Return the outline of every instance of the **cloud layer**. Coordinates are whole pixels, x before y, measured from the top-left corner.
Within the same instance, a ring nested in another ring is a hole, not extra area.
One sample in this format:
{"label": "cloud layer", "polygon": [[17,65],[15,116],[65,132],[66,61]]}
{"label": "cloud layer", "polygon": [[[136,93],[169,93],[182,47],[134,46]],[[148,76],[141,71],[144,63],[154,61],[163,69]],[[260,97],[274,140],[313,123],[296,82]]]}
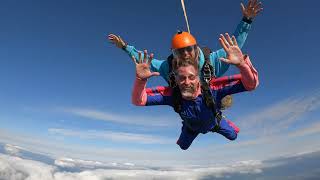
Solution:
{"label": "cloud layer", "polygon": [[[315,179],[320,176],[320,171],[318,167],[318,163],[320,159],[320,152],[303,153],[288,157],[284,157],[271,160],[263,161],[250,160],[237,162],[232,164],[219,164],[204,166],[174,166],[168,165],[164,167],[146,166],[139,166],[129,163],[106,163],[67,158],[61,158],[54,161],[54,164],[49,164],[38,161],[25,159],[20,157],[3,154],[0,153],[0,179],[29,180],[36,180],[40,179],[47,180],[101,180],[106,179],[129,180],[147,180],[151,179],[168,180],[176,180],[220,179],[236,180],[243,179],[259,179],[272,180],[311,179]],[[303,166],[297,166],[298,163]]]}
{"label": "cloud layer", "polygon": [[[134,180],[155,179],[199,179],[208,176],[223,177],[227,174],[234,173],[250,174],[251,173],[260,173],[262,165],[260,161],[252,161],[242,162],[229,166],[205,167],[197,167],[181,168],[177,167],[163,168],[137,167],[133,164],[128,163],[124,164],[118,164],[116,163],[108,165],[104,165],[99,162],[88,161],[68,159],[55,160],[55,165],[50,165],[39,162],[6,155],[0,153],[0,178],[20,180],[24,179],[33,180],[43,179],[46,180],[80,180],[95,179],[99,180],[106,179],[130,179]],[[75,168],[77,167],[82,169],[86,168],[88,170],[82,170],[79,172],[74,172],[66,171],[65,167],[71,167]]]}

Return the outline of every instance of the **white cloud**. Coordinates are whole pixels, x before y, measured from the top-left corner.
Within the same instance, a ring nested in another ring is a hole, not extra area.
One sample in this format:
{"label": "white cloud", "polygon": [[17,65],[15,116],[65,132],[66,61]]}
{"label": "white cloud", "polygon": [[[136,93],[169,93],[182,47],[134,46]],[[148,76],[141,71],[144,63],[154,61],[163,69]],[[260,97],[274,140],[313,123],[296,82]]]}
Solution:
{"label": "white cloud", "polygon": [[72,167],[89,168],[100,168],[105,167],[118,165],[116,164],[105,165],[101,162],[97,161],[81,160],[79,159],[63,158],[59,158],[61,159],[56,159],[54,162],[55,165],[62,167]]}
{"label": "white cloud", "polygon": [[9,156],[0,154],[0,179],[6,179],[23,180],[27,179],[28,180],[34,180],[41,179],[52,180],[54,176],[52,176],[55,171],[55,167],[39,162],[31,160],[22,159],[18,157]]}
{"label": "white cloud", "polygon": [[316,92],[306,95],[298,97],[292,97],[268,107],[258,112],[255,112],[247,116],[242,116],[239,125],[242,130],[242,134],[258,136],[265,136],[272,135],[285,132],[298,121],[307,120],[303,118],[312,111],[320,109],[320,91],[317,90]]}
{"label": "white cloud", "polygon": [[299,137],[315,134],[320,134],[320,122],[318,121],[304,128],[298,129],[288,134],[288,137],[292,138],[295,137]]}
{"label": "white cloud", "polygon": [[122,115],[99,111],[97,110],[81,108],[65,108],[61,111],[65,112],[78,116],[96,120],[100,120],[112,122],[116,123],[129,124],[146,126],[167,127],[172,126],[175,124],[179,123],[180,121],[171,117],[166,117],[164,116],[160,117],[148,116],[142,115],[144,116],[132,115]]}
{"label": "white cloud", "polygon": [[82,138],[87,139],[101,139],[114,141],[129,142],[133,142],[143,144],[170,144],[175,141],[167,138],[142,134],[128,133],[119,132],[107,131],[96,131],[94,130],[80,131],[65,129],[52,129],[54,128],[47,130],[50,132],[49,133],[66,136],[73,136]]}
{"label": "white cloud", "polygon": [[[61,170],[56,166],[52,165],[48,165],[40,162],[18,158],[6,155],[0,154],[0,179],[8,179],[23,180],[21,179],[36,180],[40,179],[49,180],[88,180],[86,179],[100,180],[109,178],[114,179],[126,180],[128,179],[133,180],[156,179],[179,179],[183,180],[190,179],[190,180],[197,179],[208,176],[221,177],[227,176],[229,174],[233,173],[252,174],[261,173],[264,166],[260,161],[244,161],[231,165],[219,166],[219,165],[208,167],[172,167],[155,169],[151,169],[148,167],[141,167],[137,168],[129,167],[125,168],[124,166],[120,169],[102,169],[102,168],[90,170],[85,170],[78,172],[69,172]],[[85,165],[92,165],[92,163],[88,163]],[[74,166],[80,165],[78,164]]]}
{"label": "white cloud", "polygon": [[77,159],[67,158],[59,158],[54,161],[54,164],[57,166],[66,168],[70,168],[87,169],[87,170],[92,169],[127,169],[138,168],[140,167],[135,165],[135,164],[127,162],[125,163],[120,163],[114,162],[108,163],[96,161],[86,160]]}
{"label": "white cloud", "polygon": [[34,136],[26,134],[6,132],[6,131],[0,128],[0,142],[18,145],[30,151],[35,152],[39,154],[50,156],[54,159],[61,157],[70,157],[76,159],[87,159],[99,161],[110,161],[118,163],[125,163],[129,161],[136,164],[142,164],[147,163],[151,165],[158,165],[170,163],[171,164],[177,164],[184,163],[185,159],[185,156],[181,154],[179,149],[172,143],[171,149],[146,149],[145,146],[137,147],[136,148],[128,146],[124,147],[100,147],[90,146],[75,144],[66,143],[60,140],[54,139],[49,139],[44,137]]}

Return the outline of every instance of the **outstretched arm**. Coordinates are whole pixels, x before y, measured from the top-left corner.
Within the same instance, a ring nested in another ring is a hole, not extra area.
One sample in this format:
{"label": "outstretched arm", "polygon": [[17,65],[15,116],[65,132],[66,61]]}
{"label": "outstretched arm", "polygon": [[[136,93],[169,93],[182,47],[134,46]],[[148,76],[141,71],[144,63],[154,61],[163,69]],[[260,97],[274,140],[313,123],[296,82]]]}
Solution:
{"label": "outstretched arm", "polygon": [[[241,20],[233,34],[238,42],[238,46],[241,48],[243,47],[248,35],[249,30],[250,30],[252,25],[251,24],[253,20],[262,10],[262,4],[260,1],[256,0],[249,0],[247,5],[245,7],[242,2],[241,5],[241,9],[243,16],[242,20]],[[226,57],[226,53],[223,48],[217,51],[212,53],[211,58],[212,64],[216,67],[216,71],[215,75],[218,77],[222,76],[228,69],[229,68],[229,64],[224,63],[218,60],[219,58]]]}
{"label": "outstretched arm", "polygon": [[[110,43],[115,44],[115,46],[123,50],[132,58],[132,56],[134,56],[137,63],[139,61],[137,61],[139,58],[139,51],[140,53],[143,51],[138,50],[133,46],[128,45],[119,35],[111,34],[108,35],[108,41],[109,39]],[[166,80],[168,80],[167,79],[169,68],[167,64],[167,61],[155,59],[153,59],[150,65],[150,67],[151,71],[155,72],[159,72],[162,77]],[[144,58],[144,54],[142,54],[142,58]]]}
{"label": "outstretched arm", "polygon": [[242,2],[241,5],[241,9],[243,17],[242,20],[233,34],[235,36],[238,43],[238,45],[241,49],[243,47],[248,35],[248,31],[251,29],[251,25],[255,17],[263,10],[262,6],[262,2],[257,0],[249,0],[247,5],[245,6]]}

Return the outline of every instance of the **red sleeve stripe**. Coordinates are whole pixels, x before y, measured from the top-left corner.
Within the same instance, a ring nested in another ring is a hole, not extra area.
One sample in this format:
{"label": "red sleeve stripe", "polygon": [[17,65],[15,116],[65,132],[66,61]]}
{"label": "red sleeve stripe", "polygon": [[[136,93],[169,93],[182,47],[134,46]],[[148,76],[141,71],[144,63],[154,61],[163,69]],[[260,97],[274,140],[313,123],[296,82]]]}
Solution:
{"label": "red sleeve stripe", "polygon": [[160,93],[161,95],[166,96],[170,96],[172,93],[172,89],[170,87],[158,86],[154,88],[147,88],[146,91],[147,95],[151,96],[155,96],[155,95]]}
{"label": "red sleeve stripe", "polygon": [[215,90],[218,90],[223,88],[224,87],[233,85],[237,84],[241,82],[241,74],[235,74],[237,75],[226,76],[214,79],[213,78],[210,82],[210,87]]}

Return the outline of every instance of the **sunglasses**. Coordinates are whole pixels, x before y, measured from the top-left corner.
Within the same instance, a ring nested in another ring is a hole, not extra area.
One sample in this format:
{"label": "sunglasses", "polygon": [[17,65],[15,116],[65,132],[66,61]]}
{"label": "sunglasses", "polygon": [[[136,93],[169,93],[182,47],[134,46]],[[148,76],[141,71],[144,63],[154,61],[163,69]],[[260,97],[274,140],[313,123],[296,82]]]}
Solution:
{"label": "sunglasses", "polygon": [[195,49],[195,45],[191,46],[188,46],[183,48],[175,49],[173,51],[174,55],[179,56],[181,56],[185,51],[189,53],[193,51]]}

